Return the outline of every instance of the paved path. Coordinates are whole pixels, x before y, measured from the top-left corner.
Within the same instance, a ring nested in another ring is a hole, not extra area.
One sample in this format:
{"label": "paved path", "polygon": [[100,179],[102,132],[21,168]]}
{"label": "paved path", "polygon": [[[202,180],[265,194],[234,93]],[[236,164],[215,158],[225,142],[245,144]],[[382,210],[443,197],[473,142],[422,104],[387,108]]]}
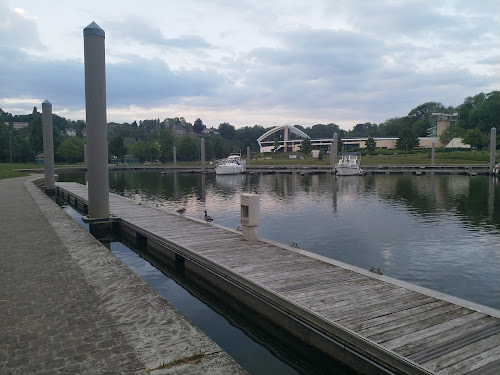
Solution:
{"label": "paved path", "polygon": [[90,235],[84,230],[26,178],[0,180],[0,374],[147,374],[147,368],[152,369],[180,358],[203,354],[202,360],[197,363],[180,364],[169,368],[151,371],[152,374],[178,373],[187,374],[241,374],[245,373],[232,359]]}

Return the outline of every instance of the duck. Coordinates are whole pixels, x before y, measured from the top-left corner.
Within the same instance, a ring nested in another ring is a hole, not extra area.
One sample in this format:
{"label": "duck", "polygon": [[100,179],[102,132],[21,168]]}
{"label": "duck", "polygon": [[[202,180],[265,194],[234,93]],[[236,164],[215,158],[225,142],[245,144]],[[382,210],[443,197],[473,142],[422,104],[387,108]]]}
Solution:
{"label": "duck", "polygon": [[205,212],[204,218],[207,223],[212,222],[213,220],[213,218],[207,214],[207,213],[206,209],[204,212]]}
{"label": "duck", "polygon": [[186,209],[184,208],[180,208],[175,211],[179,214],[184,214],[186,211]]}

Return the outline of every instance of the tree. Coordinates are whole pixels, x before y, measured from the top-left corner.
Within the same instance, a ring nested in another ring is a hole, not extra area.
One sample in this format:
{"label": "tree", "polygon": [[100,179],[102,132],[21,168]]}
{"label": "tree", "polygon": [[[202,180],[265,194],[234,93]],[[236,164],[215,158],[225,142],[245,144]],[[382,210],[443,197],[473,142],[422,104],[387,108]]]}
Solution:
{"label": "tree", "polygon": [[400,136],[396,142],[396,148],[400,150],[404,150],[408,151],[419,145],[419,140],[417,136],[409,129],[404,129],[400,132]]}
{"label": "tree", "polygon": [[123,135],[119,134],[114,136],[111,139],[109,143],[109,153],[112,155],[116,156],[119,160],[123,160],[123,158],[126,152]]}
{"label": "tree", "polygon": [[310,138],[305,138],[301,143],[300,147],[300,151],[307,155],[308,154],[311,152],[312,148],[312,147],[311,143]]}
{"label": "tree", "polygon": [[232,139],[234,139],[235,135],[235,127],[232,125],[228,123],[221,123],[218,129],[220,134],[223,138],[231,140]]}
{"label": "tree", "polygon": [[466,131],[463,137],[463,143],[471,145],[471,147],[478,149],[480,149],[484,147],[488,144],[488,137],[478,129],[474,128],[475,129],[470,129]]}
{"label": "tree", "polygon": [[280,147],[280,143],[278,139],[275,139],[274,142],[273,147],[274,145],[274,150],[272,150],[276,153]]}
{"label": "tree", "polygon": [[84,141],[76,136],[74,137],[69,137],[57,148],[56,153],[59,158],[64,161],[70,163],[82,162],[84,157]]}
{"label": "tree", "polygon": [[35,154],[36,153],[43,152],[43,137],[42,120],[41,116],[36,116],[33,120],[30,126],[30,142],[31,148]]}
{"label": "tree", "polygon": [[199,150],[200,146],[199,142],[199,138],[192,135],[186,134],[180,138],[179,142],[176,149],[178,158],[179,160],[186,161],[199,160]]}
{"label": "tree", "polygon": [[205,127],[201,119],[199,118],[197,118],[194,122],[193,128],[193,132],[199,134],[203,131]]}
{"label": "tree", "polygon": [[366,147],[367,148],[369,152],[374,152],[376,148],[376,142],[373,137],[369,137],[366,141],[365,143]]}

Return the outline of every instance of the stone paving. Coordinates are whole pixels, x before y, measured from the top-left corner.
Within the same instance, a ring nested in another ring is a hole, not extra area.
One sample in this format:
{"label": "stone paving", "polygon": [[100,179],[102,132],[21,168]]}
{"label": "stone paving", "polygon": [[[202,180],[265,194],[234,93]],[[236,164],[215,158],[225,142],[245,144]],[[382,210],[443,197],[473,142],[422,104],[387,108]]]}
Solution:
{"label": "stone paving", "polygon": [[0,374],[145,374],[151,369],[184,357],[201,354],[201,361],[194,363],[181,363],[170,368],[152,370],[151,374],[242,374],[246,373],[230,357],[89,234],[77,224],[27,178],[0,180]]}

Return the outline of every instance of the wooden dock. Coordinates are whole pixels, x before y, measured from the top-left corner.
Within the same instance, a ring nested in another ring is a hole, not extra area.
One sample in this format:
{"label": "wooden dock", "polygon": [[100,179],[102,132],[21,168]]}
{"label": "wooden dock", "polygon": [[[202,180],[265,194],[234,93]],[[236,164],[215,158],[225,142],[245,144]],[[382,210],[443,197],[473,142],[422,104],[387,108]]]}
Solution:
{"label": "wooden dock", "polygon": [[[240,232],[180,215],[147,205],[135,205],[132,199],[110,194],[111,213],[120,218],[119,231],[157,257],[168,257],[184,263],[185,268],[198,273],[225,291],[310,344],[317,347],[365,374],[450,374],[491,375],[500,373],[500,311],[423,288],[268,240],[249,242],[242,240]],[[74,183],[57,183],[56,191],[82,211],[86,210],[87,192],[85,186]]]}

